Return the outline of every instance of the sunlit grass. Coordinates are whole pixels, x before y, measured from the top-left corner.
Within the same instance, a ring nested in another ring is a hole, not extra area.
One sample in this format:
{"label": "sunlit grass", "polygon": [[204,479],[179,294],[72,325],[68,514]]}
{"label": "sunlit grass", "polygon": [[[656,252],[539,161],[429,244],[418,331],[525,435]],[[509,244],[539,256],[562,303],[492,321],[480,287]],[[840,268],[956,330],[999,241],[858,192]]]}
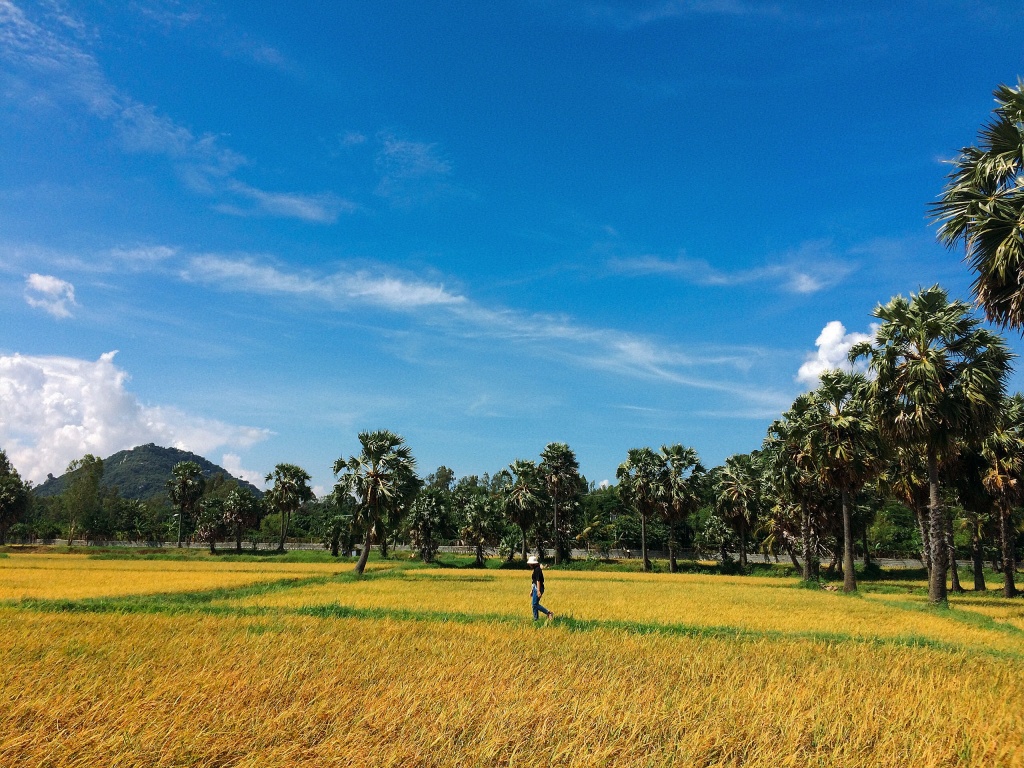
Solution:
{"label": "sunlit grass", "polygon": [[529,574],[525,571],[414,568],[408,563],[378,563],[363,580],[352,577],[350,563],[103,561],[74,556],[14,555],[0,563],[0,590],[33,572],[32,600],[0,606],[0,765],[87,766],[499,765],[612,766],[1024,766],[1024,635],[1009,623],[1020,617],[1016,603],[988,597],[955,597],[949,612],[929,609],[921,592],[868,594],[858,597],[796,588],[796,579],[548,570],[546,603],[560,614],[556,623],[534,626],[529,616]]}
{"label": "sunlit grass", "polygon": [[84,555],[13,554],[0,560],[0,600],[23,599],[72,599],[232,587],[268,580],[334,573],[353,569],[351,564],[228,562],[205,560],[190,562],[147,560],[93,560]]}

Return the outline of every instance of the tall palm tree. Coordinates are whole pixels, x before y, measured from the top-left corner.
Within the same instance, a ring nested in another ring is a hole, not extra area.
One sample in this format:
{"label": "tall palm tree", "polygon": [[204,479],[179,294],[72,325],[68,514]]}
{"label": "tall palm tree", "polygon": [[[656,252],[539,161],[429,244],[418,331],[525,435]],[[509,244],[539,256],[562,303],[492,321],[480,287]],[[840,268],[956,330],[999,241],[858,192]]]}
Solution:
{"label": "tall palm tree", "polygon": [[633,508],[641,520],[641,544],[644,572],[650,572],[652,568],[648,554],[646,528],[647,520],[656,513],[664,498],[664,463],[661,457],[649,447],[628,449],[627,458],[617,469],[618,488],[622,500]]}
{"label": "tall palm tree", "polygon": [[195,517],[201,499],[205,488],[205,479],[197,462],[190,461],[176,463],[172,469],[172,477],[167,483],[168,494],[172,504],[178,509],[177,542],[177,547],[182,548],[183,520],[186,516]]}
{"label": "tall palm tree", "polygon": [[538,468],[546,485],[548,494],[553,503],[554,560],[556,565],[560,564],[562,558],[564,543],[559,521],[559,503],[579,494],[581,481],[579,473],[579,464],[573,451],[564,443],[549,443],[541,454],[542,461]]}
{"label": "tall palm tree", "polygon": [[754,457],[750,454],[736,454],[727,458],[724,466],[718,476],[717,483],[716,505],[723,516],[735,526],[739,538],[740,550],[740,567],[747,567],[747,535],[757,517],[759,497],[759,479],[754,463]]}
{"label": "tall palm tree", "polygon": [[980,327],[980,321],[972,315],[970,306],[959,300],[950,301],[945,290],[936,285],[911,295],[909,300],[900,295],[877,307],[873,315],[882,321],[873,343],[864,342],[851,348],[850,359],[866,358],[875,377],[868,389],[887,437],[898,446],[922,446],[927,460],[932,571],[930,577],[929,598],[932,603],[946,603],[947,553],[945,543],[945,520],[940,493],[939,456],[962,438],[981,437],[996,416],[1004,391],[1011,355],[1001,337]]}
{"label": "tall palm tree", "polygon": [[668,528],[669,569],[674,574],[678,569],[675,555],[676,539],[676,529],[688,516],[697,510],[701,503],[700,486],[705,474],[705,470],[695,449],[677,444],[661,447],[661,459],[664,467],[663,478],[664,485],[661,512]]}
{"label": "tall palm tree", "polygon": [[937,238],[950,248],[963,241],[966,259],[976,273],[973,289],[988,318],[1002,325],[1017,328],[1024,326],[1024,149],[1024,81],[1018,80],[1017,88],[1001,84],[994,93],[997,104],[992,118],[978,132],[978,146],[964,147],[953,162],[947,185],[940,199],[930,207],[932,216],[940,225]]}
{"label": "tall palm tree", "polygon": [[360,454],[338,459],[333,466],[334,474],[340,475],[337,485],[340,492],[347,493],[356,498],[359,517],[365,532],[365,539],[360,558],[356,566],[355,573],[361,576],[365,569],[372,537],[390,505],[400,503],[407,494],[415,477],[415,459],[401,436],[386,430],[363,432],[357,436],[362,448]]}
{"label": "tall palm tree", "polygon": [[765,467],[765,474],[771,481],[775,493],[799,506],[803,561],[802,578],[807,582],[818,580],[817,537],[817,515],[811,512],[823,495],[820,486],[820,476],[811,453],[808,438],[808,416],[814,403],[808,393],[797,397],[789,411],[771,425],[761,450],[761,460]]}
{"label": "tall palm tree", "polygon": [[527,538],[529,528],[534,525],[545,506],[545,485],[536,463],[530,460],[517,459],[510,464],[507,470],[504,470],[506,481],[503,485],[503,510],[507,519],[520,528],[522,535],[522,559],[524,563],[527,558]]}
{"label": "tall palm tree", "polygon": [[260,504],[259,499],[247,488],[233,488],[224,500],[223,508],[225,524],[234,530],[236,545],[236,553],[242,553],[242,536],[245,529],[256,525]]}
{"label": "tall palm tree", "polygon": [[808,445],[823,483],[840,493],[842,511],[844,592],[852,592],[857,590],[854,568],[854,539],[852,527],[852,506],[857,493],[872,476],[880,464],[882,444],[878,437],[878,432],[868,410],[867,381],[861,374],[832,370],[821,374],[819,387],[811,393],[812,406],[806,417]]}
{"label": "tall palm tree", "polygon": [[270,507],[280,515],[280,535],[278,552],[284,552],[287,533],[292,514],[304,503],[314,499],[314,494],[308,484],[312,478],[306,471],[296,465],[285,463],[281,463],[276,466],[273,472],[269,473],[265,479],[268,483],[273,481],[273,486],[266,495]]}
{"label": "tall palm tree", "polygon": [[1024,397],[1019,393],[1004,399],[995,427],[983,442],[982,449],[987,465],[983,481],[986,487],[996,500],[999,511],[1005,598],[1015,597],[1018,593],[1015,583],[1015,535],[1011,514],[1013,507],[1024,499]]}

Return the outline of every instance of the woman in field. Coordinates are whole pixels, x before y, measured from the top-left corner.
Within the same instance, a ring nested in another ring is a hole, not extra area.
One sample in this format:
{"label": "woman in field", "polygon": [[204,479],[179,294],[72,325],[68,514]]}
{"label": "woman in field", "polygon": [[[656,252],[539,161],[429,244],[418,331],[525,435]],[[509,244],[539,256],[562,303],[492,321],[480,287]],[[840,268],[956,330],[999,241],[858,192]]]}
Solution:
{"label": "woman in field", "polygon": [[537,621],[539,617],[539,613],[544,613],[549,621],[554,618],[554,614],[540,603],[540,599],[543,595],[544,591],[544,577],[542,567],[536,556],[530,555],[527,560],[527,564],[532,567],[532,581],[531,596],[532,602],[533,620]]}

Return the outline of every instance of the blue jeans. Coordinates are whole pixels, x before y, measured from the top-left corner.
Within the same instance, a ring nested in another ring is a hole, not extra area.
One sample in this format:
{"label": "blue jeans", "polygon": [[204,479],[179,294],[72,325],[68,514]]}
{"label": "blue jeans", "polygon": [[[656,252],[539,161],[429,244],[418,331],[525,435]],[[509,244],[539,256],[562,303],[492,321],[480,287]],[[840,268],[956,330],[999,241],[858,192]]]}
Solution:
{"label": "blue jeans", "polygon": [[540,597],[536,585],[533,585],[531,594],[532,602],[533,619],[536,621],[539,617],[539,613],[543,613],[547,616],[551,615],[550,611],[540,604]]}

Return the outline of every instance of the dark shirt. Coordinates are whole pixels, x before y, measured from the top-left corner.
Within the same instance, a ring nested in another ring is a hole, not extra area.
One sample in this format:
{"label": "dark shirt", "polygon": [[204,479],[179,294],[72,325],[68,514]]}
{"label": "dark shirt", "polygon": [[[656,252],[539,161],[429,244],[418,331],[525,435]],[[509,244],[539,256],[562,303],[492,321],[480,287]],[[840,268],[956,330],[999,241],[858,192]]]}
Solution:
{"label": "dark shirt", "polygon": [[532,583],[537,585],[538,593],[539,595],[543,595],[544,591],[544,577],[543,572],[540,566],[533,567]]}

